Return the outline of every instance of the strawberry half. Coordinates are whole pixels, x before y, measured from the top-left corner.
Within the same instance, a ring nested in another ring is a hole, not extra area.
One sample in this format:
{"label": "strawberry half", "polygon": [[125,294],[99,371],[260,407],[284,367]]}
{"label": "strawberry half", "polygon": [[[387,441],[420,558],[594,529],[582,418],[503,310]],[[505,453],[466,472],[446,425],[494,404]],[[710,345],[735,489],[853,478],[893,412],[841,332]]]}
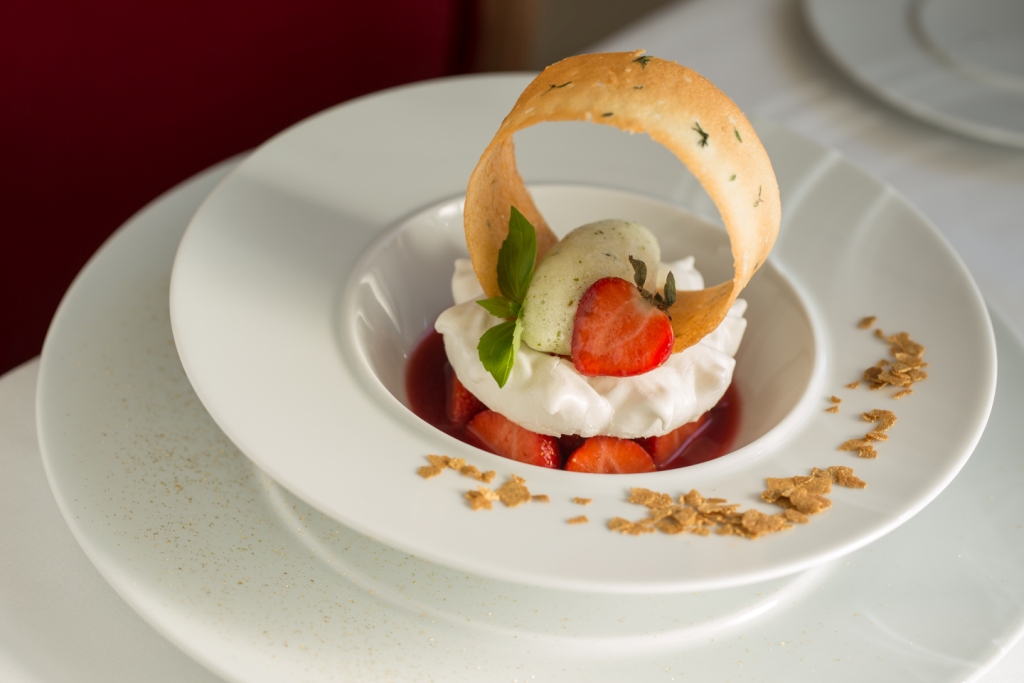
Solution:
{"label": "strawberry half", "polygon": [[512,422],[502,415],[494,411],[485,410],[475,416],[465,428],[482,443],[486,448],[497,455],[528,464],[551,468],[561,468],[561,457],[558,440],[554,437],[534,433]]}
{"label": "strawberry half", "polygon": [[647,301],[633,284],[621,278],[609,277],[598,280],[588,289],[580,300],[575,319],[572,340],[572,358],[577,371],[586,376],[607,376],[624,377],[642,374],[660,366],[670,357],[674,343],[674,335],[668,315]]}
{"label": "strawberry half", "polygon": [[448,372],[448,387],[446,407],[447,415],[452,424],[458,427],[463,427],[477,414],[486,409],[485,405],[462,384],[453,372]]}
{"label": "strawberry half", "polygon": [[590,438],[572,454],[566,466],[566,471],[586,472],[604,474],[615,474],[653,472],[657,470],[651,456],[638,444],[630,440],[607,436],[596,436]]}

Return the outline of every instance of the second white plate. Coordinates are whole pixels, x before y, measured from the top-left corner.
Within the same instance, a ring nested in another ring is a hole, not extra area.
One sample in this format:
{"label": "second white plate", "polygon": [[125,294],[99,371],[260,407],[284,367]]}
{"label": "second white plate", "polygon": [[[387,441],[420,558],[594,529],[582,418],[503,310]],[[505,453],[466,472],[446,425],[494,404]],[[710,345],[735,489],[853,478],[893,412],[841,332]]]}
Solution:
{"label": "second white plate", "polygon": [[[759,380],[740,367],[736,376],[750,388],[802,377],[796,399],[738,453],[705,465],[649,475],[606,477],[528,468],[480,451],[427,427],[407,410],[392,383],[412,345],[440,310],[461,228],[457,204],[436,204],[460,195],[478,154],[529,79],[520,75],[451,79],[392,90],[323,113],[270,140],[222,182],[199,209],[180,245],[171,281],[171,318],[179,354],[199,398],[232,441],[278,482],[324,513],[369,536],[441,564],[504,580],[556,588],[616,592],[675,592],[745,584],[789,574],[861,547],[907,520],[951,482],[979,439],[991,406],[995,383],[995,350],[990,321],[980,296],[958,257],[922,216],[885,186],[830,151],[768,123],[758,127],[780,179],[785,219],[773,260],[781,299],[796,312],[784,317],[768,296],[752,315],[760,316],[759,329],[781,328],[811,342],[803,353],[770,359],[754,334],[745,341],[749,369],[770,368]],[[516,140],[526,181],[571,183],[591,198],[582,210],[557,192],[548,204],[568,220],[591,219],[590,205],[603,201],[593,186],[614,188],[600,207],[610,215],[669,202],[707,210],[694,178],[667,152],[646,139],[583,124],[555,124],[528,130]],[[864,491],[837,490],[833,508],[809,525],[753,543],[737,538],[626,537],[610,533],[604,523],[613,516],[643,517],[643,510],[623,502],[630,485],[677,493],[693,489],[755,507],[766,476],[790,476],[837,464],[849,464],[870,484]],[[835,451],[837,445],[866,431],[859,411],[895,405],[885,393],[841,389],[887,353],[887,346],[854,325],[869,313],[887,330],[905,329],[927,346],[932,378],[898,406],[900,422],[873,462]],[[428,452],[462,456],[482,468],[525,476],[533,492],[549,494],[552,504],[472,514],[461,497],[472,482],[452,475],[427,482],[414,474]],[[362,258],[383,241],[393,245],[413,244],[399,282],[390,271]],[[411,239],[407,220],[433,204],[426,227],[436,230],[434,239]],[[353,301],[359,287],[373,292],[383,314],[371,321]],[[570,502],[575,495],[593,498],[587,527],[564,524],[581,510]],[[359,327],[371,324],[389,329],[359,346]],[[824,414],[829,394],[845,396],[841,415]],[[772,401],[747,391],[749,415]],[[681,223],[670,217],[653,228],[670,235]],[[368,347],[391,362],[370,363]],[[402,307],[404,299],[431,303]]]}
{"label": "second white plate", "polygon": [[1024,148],[1024,4],[1016,0],[862,0],[806,0],[804,6],[811,26],[820,44],[856,82],[883,100],[909,114],[952,131],[989,142]]}
{"label": "second white plate", "polygon": [[1024,621],[1024,551],[1019,523],[1024,513],[1024,463],[1018,455],[1024,432],[1018,413],[1024,399],[1024,346],[999,324],[1000,385],[996,406],[977,453],[933,506],[886,538],[828,566],[793,578],[720,591],[664,596],[622,596],[569,593],[506,584],[424,562],[338,525],[281,489],[232,446],[209,417],[189,386],[172,343],[167,306],[168,281],[174,252],[188,218],[224,171],[223,166],[194,178],[147,207],[104,245],[68,291],[48,335],[39,372],[37,419],[42,457],[56,503],[84,552],[125,601],[170,640],[228,680],[250,683],[357,681],[729,681],[827,680],[831,683],[907,680],[952,683],[972,680],[1013,643]]}

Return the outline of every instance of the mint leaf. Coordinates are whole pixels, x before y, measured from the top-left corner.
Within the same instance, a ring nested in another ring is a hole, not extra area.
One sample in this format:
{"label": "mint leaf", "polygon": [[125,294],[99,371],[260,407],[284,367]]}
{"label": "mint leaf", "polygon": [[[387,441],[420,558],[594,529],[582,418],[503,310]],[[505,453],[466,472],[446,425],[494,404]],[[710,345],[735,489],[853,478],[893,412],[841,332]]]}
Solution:
{"label": "mint leaf", "polygon": [[514,318],[518,316],[522,306],[517,302],[511,301],[502,296],[498,296],[476,302],[490,313],[490,314],[500,318]]}
{"label": "mint leaf", "polygon": [[478,344],[478,355],[484,367],[494,378],[500,387],[504,387],[510,375],[520,345],[523,323],[519,316],[525,296],[532,279],[537,253],[537,242],[534,228],[518,209],[511,205],[508,234],[499,251],[497,267],[497,279],[501,295],[477,302],[495,317],[517,319],[506,321],[489,329],[482,335]]}
{"label": "mint leaf", "polygon": [[510,300],[522,303],[532,278],[537,252],[537,242],[534,228],[518,209],[511,206],[508,234],[499,251],[497,267],[497,276],[500,293]]}
{"label": "mint leaf", "polygon": [[521,318],[513,321],[506,321],[489,329],[482,335],[478,345],[478,355],[484,367],[494,378],[500,388],[505,385],[511,372],[520,344],[522,329]]}

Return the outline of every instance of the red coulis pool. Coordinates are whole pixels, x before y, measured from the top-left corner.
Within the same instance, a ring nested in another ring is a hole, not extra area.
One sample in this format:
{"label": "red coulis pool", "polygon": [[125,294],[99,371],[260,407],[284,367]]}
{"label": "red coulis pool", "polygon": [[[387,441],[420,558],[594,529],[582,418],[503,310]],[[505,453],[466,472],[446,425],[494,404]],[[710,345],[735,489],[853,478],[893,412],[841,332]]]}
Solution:
{"label": "red coulis pool", "polygon": [[[442,336],[432,329],[417,343],[410,356],[406,367],[405,382],[409,406],[416,415],[436,428],[464,442],[485,450],[489,450],[463,427],[453,424],[447,414],[447,395],[452,369],[446,358]],[[674,469],[713,460],[731,451],[739,427],[741,404],[735,385],[730,386],[718,404],[697,421],[679,429],[678,444],[670,455],[662,454],[657,460],[659,470]],[[583,441],[581,437],[565,436],[559,439],[564,462]],[[654,443],[648,439],[634,440],[651,452]]]}

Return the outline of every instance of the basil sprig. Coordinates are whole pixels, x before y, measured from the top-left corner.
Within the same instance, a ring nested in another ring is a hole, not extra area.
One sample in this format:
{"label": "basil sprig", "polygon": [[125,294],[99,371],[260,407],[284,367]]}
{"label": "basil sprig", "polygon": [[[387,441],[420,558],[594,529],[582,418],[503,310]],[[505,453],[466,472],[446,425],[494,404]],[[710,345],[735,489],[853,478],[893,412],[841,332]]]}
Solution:
{"label": "basil sprig", "polygon": [[500,295],[479,301],[480,305],[495,317],[510,319],[489,329],[482,335],[478,344],[478,355],[484,367],[494,378],[500,387],[504,387],[510,375],[520,344],[522,332],[522,319],[520,315],[525,296],[532,280],[537,250],[535,229],[519,210],[511,206],[508,234],[499,251],[497,267],[497,277]]}

